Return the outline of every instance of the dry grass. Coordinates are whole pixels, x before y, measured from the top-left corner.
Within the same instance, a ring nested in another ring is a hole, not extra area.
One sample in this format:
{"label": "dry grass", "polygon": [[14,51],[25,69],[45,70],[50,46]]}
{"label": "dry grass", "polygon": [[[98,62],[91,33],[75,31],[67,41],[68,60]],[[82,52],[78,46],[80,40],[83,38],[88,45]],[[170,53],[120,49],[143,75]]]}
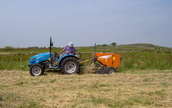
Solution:
{"label": "dry grass", "polygon": [[83,69],[81,71],[82,74],[91,74],[95,73],[96,69],[96,67],[94,63],[90,63],[92,64],[85,65]]}
{"label": "dry grass", "polygon": [[115,73],[111,75],[98,75],[94,74],[74,75],[60,75],[56,73],[48,73],[46,75],[39,77],[31,77],[27,71],[0,71],[0,107],[29,108],[40,108],[44,107],[57,108],[171,108],[172,106],[172,71],[148,70],[146,71],[137,71],[141,73],[133,72],[129,71],[125,73]]}

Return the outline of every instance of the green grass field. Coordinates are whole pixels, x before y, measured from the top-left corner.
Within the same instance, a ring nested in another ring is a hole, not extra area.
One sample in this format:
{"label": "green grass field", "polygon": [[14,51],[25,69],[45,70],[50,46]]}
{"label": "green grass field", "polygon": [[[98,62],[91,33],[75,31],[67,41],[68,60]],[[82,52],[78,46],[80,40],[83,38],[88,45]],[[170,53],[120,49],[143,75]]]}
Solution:
{"label": "green grass field", "polygon": [[[153,44],[133,44],[129,45],[122,45],[114,47],[110,46],[98,46],[97,48],[97,52],[113,52],[118,53],[122,55],[122,64],[120,69],[121,73],[123,71],[139,69],[139,70],[152,69],[162,69],[160,70],[167,69],[172,69],[172,49],[170,48],[161,47],[152,45]],[[13,49],[15,48],[11,49],[0,49],[0,70],[5,70],[3,69],[10,70],[28,70],[28,58],[38,53],[44,52],[48,52],[48,49],[28,48]],[[94,52],[94,47],[77,47],[79,53],[80,51],[81,55],[81,59],[83,60],[87,58],[91,58]],[[61,50],[58,48],[54,48],[53,51],[59,52]]]}
{"label": "green grass field", "polygon": [[[130,45],[122,45],[114,47],[110,46],[97,46],[97,52],[114,52],[118,53],[122,55],[122,63],[120,69],[118,73],[114,73],[110,75],[85,74],[77,75],[63,75],[56,72],[48,72],[44,75],[39,77],[34,77],[30,76],[28,69],[28,61],[29,57],[38,53],[44,52],[48,52],[48,49],[29,48],[11,49],[0,49],[0,108],[171,108],[172,106],[171,99],[172,101],[172,49],[163,47],[156,46],[149,44],[134,44]],[[78,51],[81,52],[81,59],[91,58],[94,52],[94,47],[77,47]],[[59,52],[60,49],[57,48],[52,50]]]}

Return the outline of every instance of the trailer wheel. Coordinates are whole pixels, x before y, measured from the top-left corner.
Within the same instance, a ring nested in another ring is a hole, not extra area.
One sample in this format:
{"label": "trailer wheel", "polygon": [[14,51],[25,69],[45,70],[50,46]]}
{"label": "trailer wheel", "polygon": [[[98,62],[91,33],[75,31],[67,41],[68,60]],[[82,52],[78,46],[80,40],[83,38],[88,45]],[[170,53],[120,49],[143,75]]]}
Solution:
{"label": "trailer wheel", "polygon": [[44,74],[44,70],[42,65],[38,64],[34,64],[36,65],[32,65],[30,68],[30,74],[33,76],[39,76]]}
{"label": "trailer wheel", "polygon": [[74,57],[68,57],[64,59],[61,64],[62,68],[62,73],[66,74],[70,74],[79,73],[79,66],[78,59]]}
{"label": "trailer wheel", "polygon": [[107,73],[110,74],[114,73],[115,72],[116,72],[114,68],[110,67],[107,68]]}
{"label": "trailer wheel", "polygon": [[115,69],[111,67],[102,67],[96,71],[96,74],[111,74],[115,72]]}

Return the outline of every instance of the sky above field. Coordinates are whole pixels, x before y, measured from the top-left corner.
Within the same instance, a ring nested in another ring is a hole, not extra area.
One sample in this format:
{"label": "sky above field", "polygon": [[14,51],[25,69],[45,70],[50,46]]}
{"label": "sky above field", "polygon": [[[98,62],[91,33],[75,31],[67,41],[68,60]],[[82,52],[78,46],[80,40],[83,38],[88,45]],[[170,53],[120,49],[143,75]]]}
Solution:
{"label": "sky above field", "polygon": [[0,47],[9,46],[19,47],[38,46],[48,46],[49,42],[49,37],[52,36],[56,46],[62,46],[71,41],[78,46],[83,46],[92,45],[95,43],[103,44],[107,44],[113,42],[117,42],[117,44],[142,43],[151,43],[164,46],[172,47],[172,0],[0,0]]}

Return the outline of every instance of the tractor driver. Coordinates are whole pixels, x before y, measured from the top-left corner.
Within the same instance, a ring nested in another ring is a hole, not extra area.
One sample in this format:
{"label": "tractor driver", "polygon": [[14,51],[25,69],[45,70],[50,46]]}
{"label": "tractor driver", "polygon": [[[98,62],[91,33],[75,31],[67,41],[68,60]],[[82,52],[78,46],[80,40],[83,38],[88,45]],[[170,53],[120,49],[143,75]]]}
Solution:
{"label": "tractor driver", "polygon": [[75,55],[76,54],[76,50],[73,43],[71,42],[67,44],[63,49],[63,54],[70,54]]}
{"label": "tractor driver", "polygon": [[[71,42],[69,43],[64,47],[60,53],[63,55],[64,54],[69,54],[76,55],[76,50],[73,43]],[[53,58],[52,58],[54,66],[55,65],[57,64],[56,59],[59,58],[60,55],[59,54],[55,52],[55,54]]]}

